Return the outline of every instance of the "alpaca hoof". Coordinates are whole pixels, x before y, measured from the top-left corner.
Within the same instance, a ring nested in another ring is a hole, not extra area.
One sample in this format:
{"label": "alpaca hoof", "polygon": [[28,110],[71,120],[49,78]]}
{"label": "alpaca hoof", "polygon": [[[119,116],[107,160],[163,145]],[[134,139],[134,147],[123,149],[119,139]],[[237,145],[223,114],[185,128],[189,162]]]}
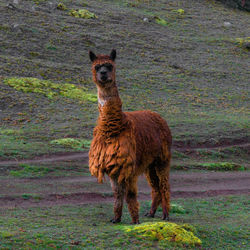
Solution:
{"label": "alpaca hoof", "polygon": [[122,222],[121,221],[120,217],[119,219],[112,219],[109,221],[115,224],[116,223]]}
{"label": "alpaca hoof", "polygon": [[163,215],[162,220],[166,220],[169,221],[169,216]]}
{"label": "alpaca hoof", "polygon": [[149,217],[154,218],[154,214],[152,214],[149,212],[148,212],[144,215],[147,217]]}
{"label": "alpaca hoof", "polygon": [[136,222],[131,222],[132,225],[139,224],[141,223],[138,221],[134,221]]}

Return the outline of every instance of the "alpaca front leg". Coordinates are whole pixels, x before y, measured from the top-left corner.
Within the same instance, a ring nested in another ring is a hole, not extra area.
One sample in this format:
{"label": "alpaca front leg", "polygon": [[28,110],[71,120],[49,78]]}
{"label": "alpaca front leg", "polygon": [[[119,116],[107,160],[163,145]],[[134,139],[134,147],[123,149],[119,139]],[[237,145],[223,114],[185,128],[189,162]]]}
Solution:
{"label": "alpaca front leg", "polygon": [[133,180],[135,181],[131,181],[127,184],[126,191],[126,201],[128,205],[128,209],[130,213],[132,220],[132,224],[139,224],[139,204],[137,200],[137,180]]}
{"label": "alpaca front leg", "polygon": [[111,222],[116,223],[120,222],[121,220],[122,215],[123,203],[125,191],[125,186],[123,184],[119,184],[118,185],[117,180],[110,179],[113,192],[114,192],[114,200],[115,198],[114,205],[114,215],[115,215],[113,219],[111,219]]}

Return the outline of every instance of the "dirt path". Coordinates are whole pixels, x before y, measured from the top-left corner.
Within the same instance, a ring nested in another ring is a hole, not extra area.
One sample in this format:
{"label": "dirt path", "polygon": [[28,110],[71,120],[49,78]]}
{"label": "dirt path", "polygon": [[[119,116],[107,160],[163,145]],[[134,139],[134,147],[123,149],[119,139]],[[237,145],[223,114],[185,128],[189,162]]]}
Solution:
{"label": "dirt path", "polygon": [[[36,178],[8,178],[0,179],[0,207],[22,207],[45,206],[63,205],[72,204],[83,204],[109,202],[113,202],[112,192],[108,182],[101,185],[97,184],[96,179],[92,177],[84,176],[79,176],[75,177],[58,177]],[[179,171],[171,173],[171,194],[173,198],[180,198],[207,197],[221,195],[232,195],[249,194],[250,172],[185,172]],[[67,152],[40,156],[31,159],[19,160],[10,160],[0,161],[0,167],[11,166],[16,166],[22,163],[31,164],[36,164],[67,161],[80,161],[84,164],[88,164],[88,152]],[[144,177],[141,177],[138,182],[139,190],[139,200],[151,200],[150,194],[151,190],[148,185]],[[211,146],[207,145],[207,149],[213,149],[237,146],[249,148],[250,144],[245,142]],[[175,149],[180,151],[204,149],[204,146],[198,147],[193,147],[185,145],[175,145]]]}
{"label": "dirt path", "polygon": [[[13,160],[0,160],[0,167],[3,166],[16,166],[20,164],[29,164],[46,163],[55,162],[66,161],[77,160],[81,161],[85,164],[86,163],[88,163],[88,152],[61,152],[63,153],[58,153],[38,156],[31,159],[27,159],[19,160],[21,159]],[[190,152],[202,149],[212,150],[215,149],[221,149],[235,147],[242,147],[250,149],[250,143],[242,141],[238,141],[240,142],[235,142],[216,145],[206,145],[206,144],[198,146],[194,146],[184,145],[181,143],[176,143],[173,148],[175,150],[183,152]]]}
{"label": "dirt path", "polygon": [[[16,180],[11,182],[8,179],[0,180],[0,207],[22,207],[45,206],[63,205],[72,204],[84,204],[110,202],[113,201],[111,189],[109,183],[99,184],[96,183],[96,179],[92,177],[57,177],[55,178],[25,179],[14,179]],[[180,171],[171,173],[171,192],[172,198],[183,198],[206,197],[222,195],[232,195],[249,194],[250,190],[249,186],[250,180],[250,172],[211,172],[207,173],[193,172],[189,173]],[[141,177],[138,182],[139,190],[139,200],[150,200],[150,189],[144,177]],[[29,194],[36,194],[36,196],[27,196]],[[23,189],[19,190],[19,188],[15,189],[15,187],[22,187]],[[45,188],[49,187],[49,193]],[[25,190],[25,185],[28,184]],[[26,196],[21,195],[25,193]]]}
{"label": "dirt path", "polygon": [[67,152],[63,153],[58,153],[47,155],[38,156],[31,159],[26,159],[22,160],[16,159],[18,160],[8,160],[0,161],[0,166],[15,166],[21,164],[32,164],[43,163],[58,162],[62,161],[79,160],[80,162],[80,159],[83,163],[88,162],[88,152]]}

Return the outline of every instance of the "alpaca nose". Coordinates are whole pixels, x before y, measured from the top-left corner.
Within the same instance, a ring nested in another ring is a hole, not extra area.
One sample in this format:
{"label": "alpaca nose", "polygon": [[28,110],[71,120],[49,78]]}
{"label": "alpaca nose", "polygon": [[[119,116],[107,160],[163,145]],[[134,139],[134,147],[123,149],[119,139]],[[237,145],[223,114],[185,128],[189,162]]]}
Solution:
{"label": "alpaca nose", "polygon": [[101,73],[101,79],[102,81],[106,81],[107,79],[107,73],[108,72],[104,71],[99,73]]}

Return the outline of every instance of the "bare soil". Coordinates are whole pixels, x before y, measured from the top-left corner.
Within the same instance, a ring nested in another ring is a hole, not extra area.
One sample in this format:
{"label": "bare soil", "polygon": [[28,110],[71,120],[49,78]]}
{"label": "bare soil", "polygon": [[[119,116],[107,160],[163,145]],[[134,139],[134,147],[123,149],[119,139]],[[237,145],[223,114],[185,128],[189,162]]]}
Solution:
{"label": "bare soil", "polygon": [[[33,178],[8,178],[0,179],[0,207],[22,207],[45,206],[63,205],[72,204],[84,204],[95,203],[112,202],[113,198],[111,189],[109,183],[98,184],[94,177],[84,176],[71,177],[55,177]],[[171,196],[174,198],[182,198],[205,197],[224,195],[238,195],[250,193],[249,182],[250,184],[250,172],[195,172],[175,171],[171,173]],[[15,161],[11,160],[0,161],[0,167],[17,166],[20,164],[39,164],[59,162],[74,161],[80,162],[84,165],[88,163],[88,152],[67,152],[40,156],[29,159]],[[179,144],[174,146],[175,150],[189,152],[200,149],[226,148],[235,146],[244,147],[249,149],[249,144],[242,141],[237,141],[232,144],[226,143],[224,145],[221,143],[212,147],[208,144],[200,147],[193,147],[190,145]],[[145,178],[141,177],[138,182],[139,200],[151,200],[150,194],[151,190],[147,183]]]}
{"label": "bare soil", "polygon": [[[102,53],[109,52],[111,48],[118,48],[117,77],[125,111],[149,109],[159,113],[168,121],[176,141],[173,148],[182,152],[209,149],[227,148],[237,146],[249,149],[247,96],[249,88],[248,80],[249,50],[239,45],[236,39],[249,37],[248,13],[237,10],[233,11],[218,3],[211,1],[168,1],[168,5],[160,1],[152,1],[148,4],[139,0],[136,7],[132,1],[102,1],[86,1],[86,6],[80,1],[64,1],[68,9],[79,9],[86,8],[97,15],[98,19],[78,19],[56,8],[58,1],[16,1],[2,0],[0,4],[0,40],[1,44],[0,49],[0,77],[34,77],[45,80],[82,85],[95,94],[95,87],[92,83],[88,52],[89,48]],[[22,138],[25,144],[13,146],[21,138],[10,141],[9,149],[3,148],[2,157],[14,156],[10,153],[23,152],[15,155],[33,155],[37,153],[48,152],[49,140],[65,137],[91,138],[98,111],[96,104],[89,103],[79,104],[67,99],[50,100],[37,94],[19,92],[1,83],[0,90],[0,126],[23,130]],[[0,207],[24,207],[111,202],[113,199],[109,183],[97,184],[95,177],[66,177],[26,178],[0,177]],[[206,197],[220,195],[249,194],[249,172],[173,172],[171,174],[172,198]],[[31,164],[77,161],[85,165],[88,161],[87,152],[70,152],[72,153],[47,154],[28,159],[6,160],[0,158],[0,167],[17,166],[22,163]],[[139,178],[139,200],[150,200],[150,189],[144,178]],[[154,17],[160,17],[168,21],[168,26],[157,24]],[[184,15],[176,13],[180,8],[184,10]],[[42,142],[35,148],[36,142]],[[229,22],[229,28],[224,25]]]}
{"label": "bare soil", "polygon": [[[110,202],[113,201],[111,189],[108,182],[99,185],[94,177],[63,177],[53,178],[49,178],[29,179],[15,179],[14,183],[12,179],[8,179],[0,180],[0,207],[22,207],[45,206],[49,206],[73,204],[84,204]],[[249,184],[250,180],[250,172],[209,172],[204,173],[198,172],[187,173],[179,171],[171,173],[171,194],[172,198],[182,198],[205,197],[224,195],[234,195],[249,194],[250,192]],[[139,200],[151,200],[150,194],[151,190],[144,177],[141,177],[138,182]],[[18,187],[22,187],[24,188],[27,183],[32,187],[32,190],[20,190]],[[27,191],[26,195],[22,195],[23,191]],[[28,196],[29,191],[32,191],[32,195]],[[50,192],[49,192],[43,187],[48,187]],[[69,193],[64,193],[66,189]]]}

